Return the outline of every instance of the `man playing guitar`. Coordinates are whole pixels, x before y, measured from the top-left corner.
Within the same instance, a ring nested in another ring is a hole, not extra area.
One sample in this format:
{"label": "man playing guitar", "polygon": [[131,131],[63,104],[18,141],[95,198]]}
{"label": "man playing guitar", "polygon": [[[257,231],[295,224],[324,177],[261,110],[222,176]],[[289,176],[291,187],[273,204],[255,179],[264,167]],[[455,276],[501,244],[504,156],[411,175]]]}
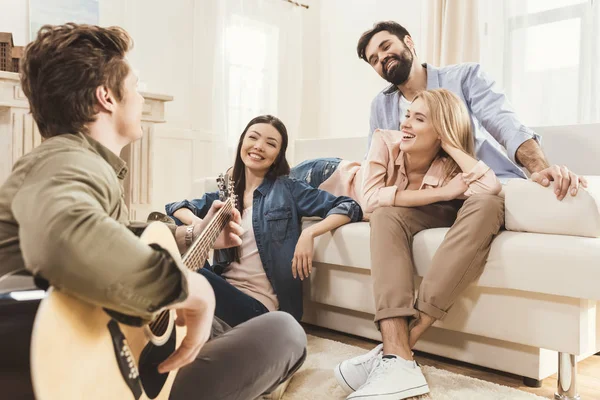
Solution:
{"label": "man playing guitar", "polygon": [[[29,101],[33,117],[44,139],[43,143],[16,163],[12,173],[0,189],[0,263],[4,270],[26,269],[58,290],[90,304],[109,310],[112,317],[119,322],[148,323],[163,309],[177,309],[178,324],[185,323],[188,332],[178,349],[157,367],[160,373],[180,369],[170,394],[170,399],[252,399],[272,391],[302,364],[305,355],[306,339],[304,332],[291,316],[283,313],[270,313],[233,329],[213,320],[215,301],[211,287],[201,275],[189,271],[165,249],[143,243],[130,231],[122,184],[128,168],[118,155],[126,145],[140,138],[143,98],[136,90],[137,79],[125,57],[132,46],[132,38],[121,28],[67,24],[42,27],[34,41],[27,46],[21,68],[21,86]],[[240,245],[240,214],[234,209],[231,219],[215,243],[215,248],[226,248]],[[183,254],[193,237],[199,236],[211,216],[188,232],[185,227],[172,228],[179,252]],[[223,203],[214,206],[210,214],[214,215]],[[215,337],[215,329],[228,332]]]}

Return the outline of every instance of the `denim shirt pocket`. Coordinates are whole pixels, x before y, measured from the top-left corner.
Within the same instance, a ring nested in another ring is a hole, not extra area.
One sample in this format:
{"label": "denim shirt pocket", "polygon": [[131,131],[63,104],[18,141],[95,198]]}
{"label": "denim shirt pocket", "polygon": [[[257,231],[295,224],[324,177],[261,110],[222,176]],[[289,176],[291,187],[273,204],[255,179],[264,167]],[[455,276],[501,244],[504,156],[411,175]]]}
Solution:
{"label": "denim shirt pocket", "polygon": [[292,212],[291,208],[281,208],[277,209],[271,210],[265,214],[265,218],[267,222],[267,227],[269,231],[270,236],[273,241],[282,241],[286,238],[288,230],[288,226],[292,216]]}

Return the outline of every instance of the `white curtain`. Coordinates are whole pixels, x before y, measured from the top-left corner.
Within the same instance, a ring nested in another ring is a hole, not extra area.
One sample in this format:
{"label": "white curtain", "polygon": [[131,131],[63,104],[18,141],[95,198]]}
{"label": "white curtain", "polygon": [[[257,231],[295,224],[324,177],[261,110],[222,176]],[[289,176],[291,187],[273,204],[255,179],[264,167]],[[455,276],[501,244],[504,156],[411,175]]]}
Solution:
{"label": "white curtain", "polygon": [[523,121],[530,126],[578,124],[600,122],[600,30],[600,8],[597,1],[588,0],[480,0],[481,62],[485,68],[505,90],[507,95]]}
{"label": "white curtain", "polygon": [[299,128],[302,99],[302,19],[304,14],[309,11],[280,0],[219,0],[218,5],[214,66],[213,108],[215,131],[223,134],[226,142],[229,163],[233,162],[238,139],[246,124],[254,117],[264,114],[271,114],[281,119],[286,126],[289,134],[288,161],[293,153],[293,142]]}
{"label": "white curtain", "polygon": [[465,62],[475,62],[479,60],[480,43],[479,38],[478,13],[477,8],[478,0],[422,0],[421,35],[421,47],[424,53],[419,55],[420,59],[436,66],[443,66]]}

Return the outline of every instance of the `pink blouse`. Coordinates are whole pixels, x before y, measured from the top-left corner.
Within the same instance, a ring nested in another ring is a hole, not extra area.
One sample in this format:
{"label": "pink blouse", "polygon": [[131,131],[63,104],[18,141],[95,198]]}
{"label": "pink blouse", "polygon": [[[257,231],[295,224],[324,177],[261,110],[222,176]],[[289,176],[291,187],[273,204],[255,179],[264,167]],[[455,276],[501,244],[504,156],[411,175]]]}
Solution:
{"label": "pink blouse", "polygon": [[[371,213],[376,207],[393,206],[397,190],[405,190],[409,183],[404,164],[404,153],[399,149],[402,136],[399,131],[389,130],[377,130],[373,135],[371,147],[367,159],[362,164],[357,162],[342,161],[332,176],[320,185],[319,189],[325,190],[337,196],[343,195],[351,197],[359,202],[364,212]],[[498,194],[501,190],[501,185],[494,173],[484,162],[480,161],[468,172],[462,175],[469,187],[460,198],[466,198],[476,193]],[[440,157],[434,160],[424,177],[420,189],[443,187],[449,181],[444,179],[444,165],[448,158]]]}

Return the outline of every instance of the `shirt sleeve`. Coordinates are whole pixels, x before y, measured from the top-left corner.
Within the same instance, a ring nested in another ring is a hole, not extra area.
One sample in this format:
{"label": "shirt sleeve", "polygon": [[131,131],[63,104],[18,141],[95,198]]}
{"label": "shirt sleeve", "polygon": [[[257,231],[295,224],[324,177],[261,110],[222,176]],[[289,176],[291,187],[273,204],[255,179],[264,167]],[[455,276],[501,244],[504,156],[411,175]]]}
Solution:
{"label": "shirt sleeve", "polygon": [[476,118],[489,133],[505,148],[510,159],[517,164],[516,153],[521,144],[528,140],[533,139],[540,143],[541,139],[535,132],[521,123],[505,95],[497,87],[494,80],[486,75],[479,64],[472,64],[463,81],[463,92],[468,106]]}
{"label": "shirt sleeve", "polygon": [[289,184],[298,212],[301,217],[310,217],[314,216],[324,218],[330,215],[339,214],[348,216],[352,222],[357,222],[361,220],[363,216],[362,210],[358,203],[349,197],[343,196],[335,196],[326,191],[314,188],[303,181],[294,179],[289,179]]}
{"label": "shirt sleeve", "polygon": [[120,202],[120,189],[118,180],[105,161],[81,152],[74,152],[64,153],[39,162],[32,168],[14,199],[12,209],[19,226],[20,245],[26,265],[34,274],[38,274],[59,290],[64,290],[88,302],[124,314],[150,320],[161,308],[184,300],[188,296],[187,281],[187,269],[165,250],[145,244],[124,225],[112,218],[109,213],[116,202]]}
{"label": "shirt sleeve", "polygon": [[184,200],[177,202],[170,203],[165,206],[165,210],[168,216],[172,217],[175,221],[177,225],[182,225],[182,222],[173,215],[176,211],[182,208],[186,208],[192,211],[196,216],[200,218],[204,218],[210,209],[214,201],[219,199],[219,195],[217,191],[204,194],[202,198],[190,200]]}
{"label": "shirt sleeve", "polygon": [[373,140],[367,159],[364,163],[363,181],[361,186],[362,194],[361,192],[362,205],[366,213],[372,213],[376,207],[393,206],[395,201],[395,196],[398,189],[397,185],[386,186],[386,177],[390,161],[390,152],[383,138],[382,132],[378,130],[374,133]]}
{"label": "shirt sleeve", "polygon": [[490,194],[495,195],[499,194],[502,188],[500,183],[492,169],[486,165],[483,161],[479,161],[468,173],[463,173],[463,177],[465,181],[469,186],[464,195],[468,197],[474,194]]}

